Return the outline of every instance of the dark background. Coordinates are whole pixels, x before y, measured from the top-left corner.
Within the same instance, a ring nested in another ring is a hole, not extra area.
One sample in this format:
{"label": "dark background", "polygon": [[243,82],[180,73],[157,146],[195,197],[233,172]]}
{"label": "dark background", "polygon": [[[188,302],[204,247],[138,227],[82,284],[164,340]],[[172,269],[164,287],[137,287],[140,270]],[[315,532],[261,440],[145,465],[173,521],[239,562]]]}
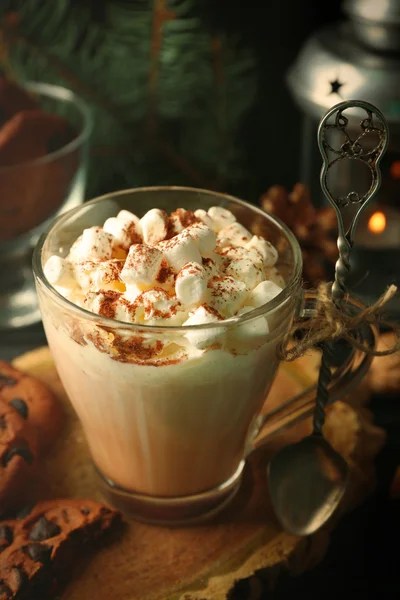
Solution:
{"label": "dark background", "polygon": [[[251,155],[251,160],[258,165],[255,171],[264,173],[256,193],[261,193],[271,185],[276,183],[291,187],[300,177],[300,163],[302,115],[293,100],[286,86],[285,77],[288,70],[306,39],[319,28],[345,18],[341,10],[342,0],[263,0],[226,0],[212,3],[220,8],[215,18],[235,30],[244,31],[249,40],[253,41],[257,55],[260,87],[258,103],[248,122],[248,137],[255,141]],[[257,142],[260,136],[264,141],[263,147]]]}

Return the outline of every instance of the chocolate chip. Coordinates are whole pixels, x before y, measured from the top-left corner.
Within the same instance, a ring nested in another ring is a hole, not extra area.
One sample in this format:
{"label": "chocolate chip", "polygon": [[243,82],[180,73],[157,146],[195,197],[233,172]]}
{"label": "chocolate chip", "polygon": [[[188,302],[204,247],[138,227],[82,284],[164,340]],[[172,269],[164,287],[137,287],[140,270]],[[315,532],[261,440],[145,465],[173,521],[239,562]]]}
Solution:
{"label": "chocolate chip", "polygon": [[82,508],[81,509],[81,513],[86,516],[90,514],[90,509],[86,507]]}
{"label": "chocolate chip", "polygon": [[6,419],[4,415],[3,414],[0,418],[0,430],[5,431],[7,427],[7,423]]}
{"label": "chocolate chip", "polygon": [[11,527],[7,525],[1,525],[0,528],[0,542],[5,541],[9,544],[11,544],[13,540],[13,531]]}
{"label": "chocolate chip", "polygon": [[33,561],[38,562],[44,564],[50,561],[52,548],[48,545],[37,542],[38,543],[32,543],[22,547],[22,551],[30,557]]}
{"label": "chocolate chip", "polygon": [[70,519],[68,511],[66,509],[62,509],[62,516],[66,524],[67,522],[67,525],[70,521]]}
{"label": "chocolate chip", "polygon": [[26,403],[23,399],[19,398],[13,398],[9,403],[20,415],[25,421],[28,417],[28,413],[29,413],[28,407]]}
{"label": "chocolate chip", "polygon": [[12,575],[14,582],[14,587],[13,585],[15,592],[13,593],[20,591],[21,589],[28,580],[28,577],[24,570],[20,567],[17,566],[12,568]]}
{"label": "chocolate chip", "polygon": [[5,581],[0,580],[0,596],[2,600],[10,600],[12,599],[14,595],[11,590],[4,582]]}
{"label": "chocolate chip", "polygon": [[35,502],[31,502],[33,503],[28,504],[18,511],[15,516],[16,519],[23,519],[28,516],[31,512],[35,505]]}
{"label": "chocolate chip", "polygon": [[34,525],[29,535],[29,539],[33,541],[43,541],[58,535],[61,531],[60,527],[57,524],[50,521],[43,516],[34,524]]}
{"label": "chocolate chip", "polygon": [[1,465],[5,468],[14,456],[19,456],[25,460],[28,464],[32,464],[34,458],[32,453],[27,446],[18,446],[9,449],[3,456],[1,460]]}
{"label": "chocolate chip", "polygon": [[11,387],[17,384],[17,380],[14,379],[0,373],[0,389],[2,389],[4,387]]}

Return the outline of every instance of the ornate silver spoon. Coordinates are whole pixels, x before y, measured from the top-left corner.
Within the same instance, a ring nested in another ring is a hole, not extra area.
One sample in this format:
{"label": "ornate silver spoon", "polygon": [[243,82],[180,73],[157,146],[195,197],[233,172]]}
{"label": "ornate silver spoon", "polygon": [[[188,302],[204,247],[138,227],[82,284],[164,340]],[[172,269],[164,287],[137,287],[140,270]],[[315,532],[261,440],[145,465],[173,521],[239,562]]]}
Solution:
{"label": "ornate silver spoon", "polygon": [[[332,288],[332,299],[336,307],[346,308],[342,306],[346,291],[345,282],[350,269],[350,255],[354,242],[355,230],[362,212],[378,191],[381,181],[379,163],[388,145],[388,128],[385,119],[379,110],[367,102],[354,100],[342,102],[329,110],[320,122],[318,133],[318,144],[323,160],[320,180],[323,193],[335,209],[338,221],[338,241],[339,257],[335,267],[335,278]],[[268,475],[271,500],[277,516],[285,530],[298,535],[308,535],[320,528],[330,517],[339,504],[345,491],[348,477],[348,464],[331,446],[323,436],[323,427],[325,420],[325,408],[329,400],[328,386],[331,380],[332,344],[324,343],[313,422],[313,433],[300,442],[286,447],[276,453],[268,465]],[[363,194],[353,191],[344,196],[334,197],[328,185],[328,173],[334,165],[345,159],[360,161],[368,167],[372,176],[372,182],[368,191]],[[367,116],[360,123],[360,132],[354,139],[348,131],[349,119],[342,113],[350,108],[363,109]],[[328,140],[329,132],[342,136],[342,142],[337,150]],[[344,212],[353,209],[349,225],[345,227]],[[371,137],[375,140],[371,146]]]}

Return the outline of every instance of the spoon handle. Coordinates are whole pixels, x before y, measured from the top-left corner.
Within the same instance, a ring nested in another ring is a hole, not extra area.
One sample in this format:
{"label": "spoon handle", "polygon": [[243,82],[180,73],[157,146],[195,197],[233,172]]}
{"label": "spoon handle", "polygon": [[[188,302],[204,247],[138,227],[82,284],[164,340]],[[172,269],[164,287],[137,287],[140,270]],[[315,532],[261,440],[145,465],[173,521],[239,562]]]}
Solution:
{"label": "spoon handle", "polygon": [[[379,163],[388,145],[389,135],[387,122],[381,112],[373,105],[363,101],[356,100],[341,102],[330,109],[321,120],[318,130],[318,144],[323,160],[320,178],[321,187],[325,196],[335,210],[338,222],[338,242],[339,257],[335,266],[335,277],[332,287],[332,299],[336,306],[340,308],[346,293],[346,282],[350,269],[350,256],[353,245],[356,227],[362,212],[375,195],[381,185],[381,174]],[[362,162],[369,168],[372,180],[369,190],[363,194],[353,191],[344,196],[334,196],[328,185],[329,170],[336,164],[345,159]],[[328,386],[332,378],[331,368],[333,353],[332,345],[326,342],[323,346],[323,352],[317,388],[317,394],[313,425],[315,434],[322,435],[322,430],[325,420],[325,407],[329,400]],[[362,109],[367,115],[360,123],[359,133],[348,130],[349,120],[343,113],[349,109]],[[343,214],[346,207],[356,205],[356,210],[347,229],[345,228]],[[338,132],[343,141],[339,148],[334,148],[327,135],[334,130]],[[371,145],[372,138],[376,141]]]}

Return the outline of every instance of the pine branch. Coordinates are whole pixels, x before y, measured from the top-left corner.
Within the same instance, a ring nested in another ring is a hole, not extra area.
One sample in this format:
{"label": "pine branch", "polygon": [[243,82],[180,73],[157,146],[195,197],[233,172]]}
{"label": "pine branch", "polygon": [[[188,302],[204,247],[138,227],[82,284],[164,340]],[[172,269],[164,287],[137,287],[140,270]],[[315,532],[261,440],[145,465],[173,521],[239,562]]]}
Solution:
{"label": "pine branch", "polygon": [[203,187],[226,187],[226,181],[235,181],[245,177],[245,159],[242,146],[238,141],[242,121],[253,101],[255,90],[254,59],[251,52],[241,47],[240,41],[208,30],[201,12],[200,0],[154,0],[151,10],[148,2],[141,0],[78,0],[60,0],[53,2],[38,0],[19,0],[17,4],[20,21],[18,28],[7,28],[11,63],[21,78],[32,78],[66,85],[90,102],[95,116],[94,149],[96,158],[93,165],[92,185],[97,193],[113,183],[116,176],[125,181],[135,178],[134,185],[150,177],[150,184],[165,181],[194,183]]}
{"label": "pine branch", "polygon": [[[125,122],[121,119],[121,115],[116,107],[80,79],[75,76],[59,59],[42,48],[37,46],[29,39],[15,31],[11,32],[7,30],[2,29],[6,39],[10,43],[18,42],[23,44],[31,51],[41,56],[47,63],[51,67],[80,95],[113,116],[116,122],[123,131]],[[164,141],[155,138],[154,141],[155,148],[172,164],[188,176],[190,180],[197,185],[207,187],[210,183],[201,175],[181,156],[177,153]],[[139,138],[133,140],[131,145],[125,146],[126,151],[132,151],[132,145],[144,142]],[[99,123],[99,118],[94,121]],[[155,130],[151,132],[155,135]]]}
{"label": "pine branch", "polygon": [[175,13],[167,8],[166,0],[154,0],[152,16],[152,27],[150,47],[150,64],[148,80],[148,100],[147,123],[147,130],[150,136],[156,136],[158,127],[158,112],[157,108],[158,102],[158,87],[160,60],[160,53],[162,46],[163,31],[165,23],[175,18]]}

